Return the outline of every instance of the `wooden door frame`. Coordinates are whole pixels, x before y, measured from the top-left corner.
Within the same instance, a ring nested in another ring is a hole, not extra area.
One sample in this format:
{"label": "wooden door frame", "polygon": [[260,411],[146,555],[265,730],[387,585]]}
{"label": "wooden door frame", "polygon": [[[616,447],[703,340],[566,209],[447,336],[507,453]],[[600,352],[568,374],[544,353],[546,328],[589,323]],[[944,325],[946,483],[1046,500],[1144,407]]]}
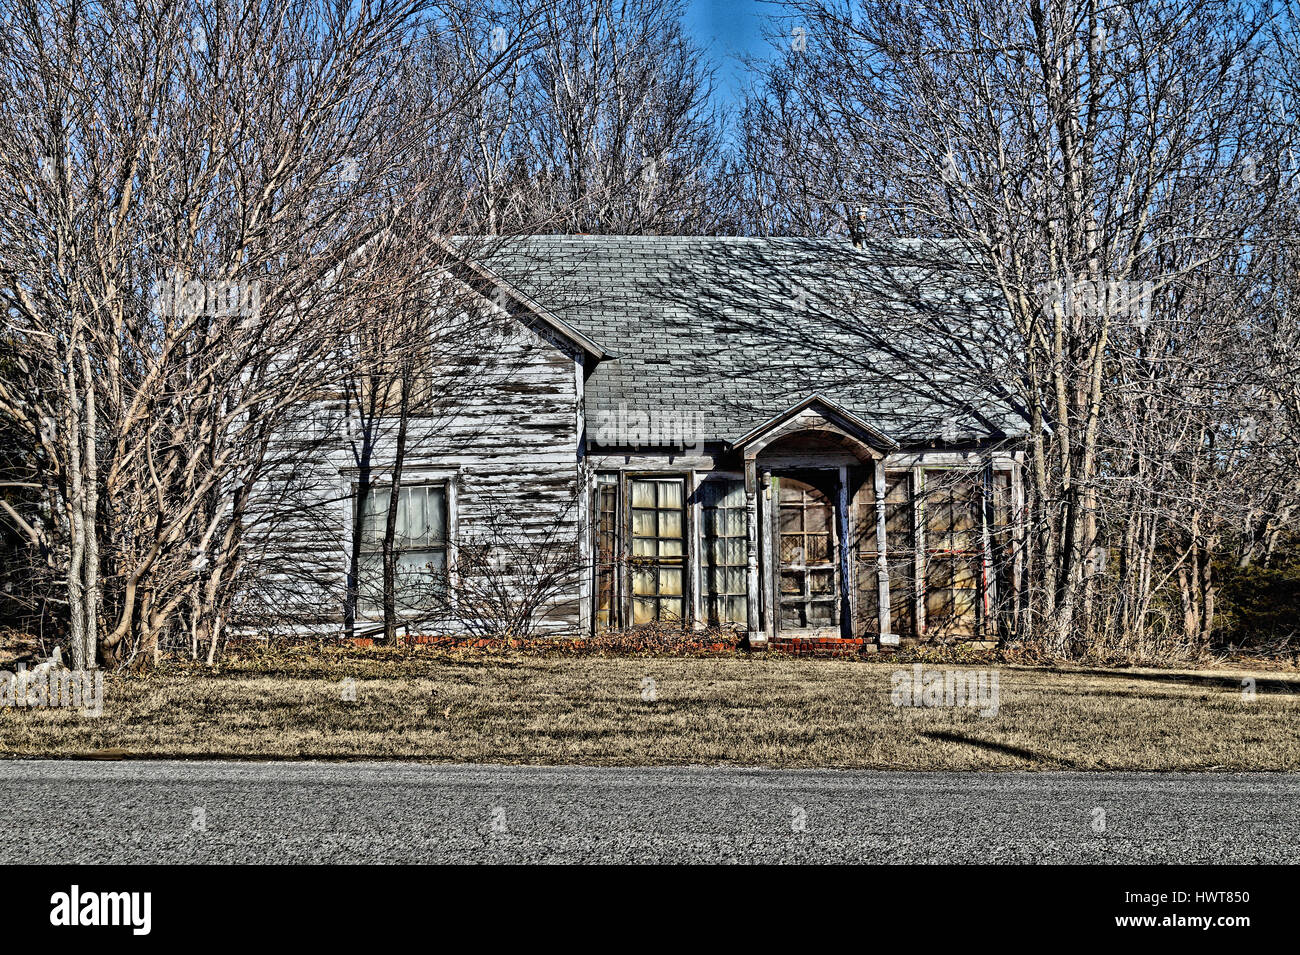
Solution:
{"label": "wooden door frame", "polygon": [[[762,543],[760,559],[763,564],[764,630],[771,640],[783,634],[796,638],[817,638],[840,637],[852,634],[852,594],[846,559],[849,534],[847,528],[850,517],[845,508],[847,490],[847,467],[840,465],[808,465],[760,469],[762,492],[760,496],[764,505],[759,515]],[[790,629],[783,630],[780,624],[780,533],[779,529],[780,499],[779,481],[784,475],[812,486],[826,495],[831,508],[832,558],[836,583],[835,590],[836,624],[830,627]],[[829,479],[825,485],[800,478],[801,474],[827,475]]]}

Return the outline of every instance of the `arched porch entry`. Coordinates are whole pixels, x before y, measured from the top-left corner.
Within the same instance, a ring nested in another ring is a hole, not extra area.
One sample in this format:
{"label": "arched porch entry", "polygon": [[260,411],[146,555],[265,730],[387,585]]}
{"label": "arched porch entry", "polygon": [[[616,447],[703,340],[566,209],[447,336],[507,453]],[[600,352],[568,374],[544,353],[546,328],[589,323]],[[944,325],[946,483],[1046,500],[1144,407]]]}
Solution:
{"label": "arched porch entry", "polygon": [[[852,638],[868,631],[889,632],[889,591],[884,549],[884,455],[898,445],[878,430],[823,397],[813,395],[733,442],[744,460],[748,526],[748,632],[753,646],[777,639]],[[863,587],[875,588],[868,601],[860,599]],[[869,626],[862,618],[865,612],[879,615]]]}

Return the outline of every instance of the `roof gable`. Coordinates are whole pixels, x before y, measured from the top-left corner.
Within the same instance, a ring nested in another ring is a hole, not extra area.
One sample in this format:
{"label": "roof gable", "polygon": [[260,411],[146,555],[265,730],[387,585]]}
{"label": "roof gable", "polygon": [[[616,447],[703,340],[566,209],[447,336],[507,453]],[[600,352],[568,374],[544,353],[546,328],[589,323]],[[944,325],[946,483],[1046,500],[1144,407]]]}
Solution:
{"label": "roof gable", "polygon": [[490,304],[503,309],[502,298],[512,301],[566,341],[574,345],[584,354],[596,361],[605,360],[614,357],[597,342],[516,287],[483,262],[456,254],[451,247],[447,247],[457,271],[455,278]]}
{"label": "roof gable", "polygon": [[733,447],[743,453],[746,458],[753,457],[767,445],[789,434],[810,430],[829,430],[860,444],[869,450],[874,457],[881,456],[879,452],[898,449],[899,444],[878,429],[819,394],[812,394],[730,442]]}

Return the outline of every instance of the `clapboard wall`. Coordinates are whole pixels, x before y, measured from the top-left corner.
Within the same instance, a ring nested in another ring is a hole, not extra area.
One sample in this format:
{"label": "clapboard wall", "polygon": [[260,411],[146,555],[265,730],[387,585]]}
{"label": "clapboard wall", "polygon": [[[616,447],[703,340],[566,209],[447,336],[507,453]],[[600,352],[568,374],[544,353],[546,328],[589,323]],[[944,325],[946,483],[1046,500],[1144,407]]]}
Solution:
{"label": "clapboard wall", "polygon": [[[451,560],[454,566],[459,552],[485,539],[511,539],[521,551],[529,541],[560,541],[574,552],[572,577],[539,614],[539,628],[552,633],[579,632],[587,626],[587,575],[584,571],[586,503],[583,493],[582,405],[584,362],[582,351],[544,326],[516,319],[506,322],[486,347],[482,337],[438,342],[432,403],[409,420],[403,469],[403,484],[447,481],[450,487]],[[356,484],[360,474],[359,448],[368,443],[375,483],[389,483],[396,452],[397,418],[381,418],[369,442],[361,441],[357,423],[340,400],[317,402],[276,444],[277,467],[259,486],[250,513],[245,572],[236,614],[240,631],[341,634]],[[506,588],[525,589],[529,567],[513,567],[508,547],[498,578]],[[413,622],[412,632],[464,632],[464,620],[448,618]],[[358,632],[376,629],[372,620],[359,623]]]}

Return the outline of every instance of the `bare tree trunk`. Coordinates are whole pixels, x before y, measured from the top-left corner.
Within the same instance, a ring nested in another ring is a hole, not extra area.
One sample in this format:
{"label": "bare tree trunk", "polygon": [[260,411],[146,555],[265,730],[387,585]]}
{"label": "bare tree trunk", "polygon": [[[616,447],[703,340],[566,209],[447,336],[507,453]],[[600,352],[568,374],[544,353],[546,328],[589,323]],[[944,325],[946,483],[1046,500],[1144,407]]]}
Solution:
{"label": "bare tree trunk", "polygon": [[[415,376],[411,358],[407,356],[402,362],[399,381],[401,390],[399,405],[398,425],[391,476],[389,503],[383,541],[383,606],[384,640],[391,645],[396,641],[398,621],[396,601],[397,547],[396,534],[400,495],[408,432],[411,397]],[[413,323],[418,330],[419,321]]]}
{"label": "bare tree trunk", "polygon": [[82,447],[82,425],[81,393],[77,380],[80,363],[75,352],[79,342],[79,320],[74,317],[66,374],[66,403],[64,431],[68,456],[68,481],[70,490],[67,510],[70,547],[66,579],[69,609],[69,627],[73,667],[77,669],[88,669],[93,663],[93,656],[86,652],[94,634],[86,634],[86,600],[84,584],[84,567],[87,532],[85,524],[85,493],[81,451]]}
{"label": "bare tree trunk", "polygon": [[85,536],[83,561],[84,601],[83,657],[87,669],[95,668],[97,660],[100,586],[99,571],[99,531],[98,508],[99,482],[97,444],[98,419],[94,377],[87,350],[83,348],[80,355],[85,397],[85,412],[83,426],[85,441],[83,496]]}
{"label": "bare tree trunk", "polygon": [[356,484],[352,491],[353,510],[351,523],[349,556],[345,584],[344,607],[344,637],[350,640],[355,638],[355,634],[360,582],[360,552],[364,542],[365,503],[373,487],[371,460],[373,453],[373,417],[363,420],[360,430],[360,446],[358,456],[358,474]]}

